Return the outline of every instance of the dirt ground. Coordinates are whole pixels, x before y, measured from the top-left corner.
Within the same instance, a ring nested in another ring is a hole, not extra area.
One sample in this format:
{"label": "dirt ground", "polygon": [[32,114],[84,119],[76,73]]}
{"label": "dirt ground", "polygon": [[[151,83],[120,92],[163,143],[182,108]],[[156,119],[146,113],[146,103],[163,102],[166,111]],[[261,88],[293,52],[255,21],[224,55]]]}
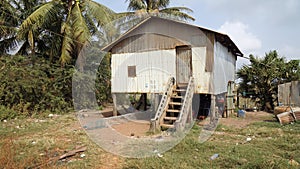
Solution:
{"label": "dirt ground", "polygon": [[[233,115],[231,117],[227,118],[220,118],[219,120],[219,124],[225,125],[230,127],[239,128],[243,128],[250,124],[255,122],[275,120],[273,115],[269,113],[261,111],[257,112],[246,112],[246,114],[245,118],[239,118]],[[145,136],[149,129],[150,125],[150,123],[146,123],[145,121],[130,121],[130,122],[113,125],[112,128],[119,132],[119,133],[124,135],[126,136],[137,137],[141,137]],[[104,164],[101,168],[105,169],[112,168],[121,168],[120,163],[124,162],[124,158],[118,158],[118,156],[110,154],[111,155],[105,156],[101,159],[101,163]]]}
{"label": "dirt ground", "polygon": [[[276,120],[272,117],[274,117],[274,115],[263,111],[258,111],[260,112],[246,112],[246,114],[245,118],[239,118],[233,115],[231,116],[233,117],[225,118],[220,118],[219,120],[219,124],[221,124],[232,127],[238,128],[242,128],[254,122],[263,121],[269,121]],[[127,136],[141,137],[146,135],[149,130],[150,126],[150,123],[145,121],[130,121],[130,122],[119,124],[113,125],[112,128],[119,132],[121,134]]]}
{"label": "dirt ground", "polygon": [[129,121],[131,122],[121,124],[113,125],[112,128],[113,128],[121,134],[127,136],[131,136],[138,137],[145,136],[147,132],[148,132],[150,127],[150,123],[134,121]]}
{"label": "dirt ground", "polygon": [[239,118],[235,116],[234,117],[226,118],[220,118],[219,120],[219,124],[223,124],[224,125],[233,127],[237,128],[241,128],[245,127],[250,124],[254,122],[265,121],[271,121],[275,120],[274,117],[274,115],[263,111],[259,111],[257,112],[246,112],[246,114],[245,118]]}

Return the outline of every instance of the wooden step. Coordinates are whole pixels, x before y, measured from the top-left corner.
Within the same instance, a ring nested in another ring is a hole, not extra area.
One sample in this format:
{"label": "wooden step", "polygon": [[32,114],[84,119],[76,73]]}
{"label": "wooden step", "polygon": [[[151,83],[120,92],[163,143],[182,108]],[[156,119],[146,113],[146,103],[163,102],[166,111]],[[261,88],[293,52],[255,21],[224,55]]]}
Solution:
{"label": "wooden step", "polygon": [[183,99],[185,97],[177,95],[172,95],[171,98],[178,98]]}
{"label": "wooden step", "polygon": [[177,117],[166,117],[168,116],[164,117],[165,120],[177,120]]}
{"label": "wooden step", "polygon": [[176,92],[186,92],[186,89],[175,89]]}
{"label": "wooden step", "polygon": [[182,105],[184,103],[178,102],[169,102],[170,105]]}
{"label": "wooden step", "polygon": [[188,84],[189,83],[181,83],[176,85],[178,86],[176,87],[181,88],[187,88]]}
{"label": "wooden step", "polygon": [[180,110],[172,109],[168,109],[165,111],[169,112],[180,113]]}
{"label": "wooden step", "polygon": [[172,128],[176,127],[172,124],[162,124],[159,126],[163,127],[168,128]]}

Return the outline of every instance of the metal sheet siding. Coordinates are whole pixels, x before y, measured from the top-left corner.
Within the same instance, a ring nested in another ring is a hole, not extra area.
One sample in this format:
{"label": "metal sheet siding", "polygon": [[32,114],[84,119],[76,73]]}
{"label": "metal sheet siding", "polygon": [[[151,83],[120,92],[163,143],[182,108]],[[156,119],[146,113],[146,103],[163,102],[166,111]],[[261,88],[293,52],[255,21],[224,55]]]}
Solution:
{"label": "metal sheet siding", "polygon": [[210,93],[210,85],[212,81],[211,80],[211,74],[213,73],[207,72],[205,71],[206,55],[206,47],[193,47],[192,50],[192,59],[193,75],[195,83],[195,92],[198,93]]}
{"label": "metal sheet siding", "polygon": [[236,57],[230,52],[228,52],[228,49],[218,42],[216,43],[215,44],[214,62],[213,75],[213,94],[218,94],[222,93],[227,92],[227,87],[228,81],[234,81],[235,79],[235,73]]}
{"label": "metal sheet siding", "polygon": [[129,37],[116,44],[116,46],[112,48],[112,53],[131,53],[148,51],[153,50],[160,50],[173,49],[177,46],[185,45],[185,43],[174,38],[162,35],[157,34],[143,33],[145,34],[140,34]]}
{"label": "metal sheet siding", "polygon": [[298,81],[293,81],[291,82],[279,85],[278,86],[278,100],[280,104],[287,106],[291,105],[292,106],[300,106],[300,82]]}
{"label": "metal sheet siding", "polygon": [[[150,92],[161,93],[164,89],[169,77],[175,77],[176,72],[175,65],[176,58],[175,50],[163,50],[134,53],[112,54],[112,93],[146,93]],[[136,65],[136,77],[128,77],[127,72],[127,67]]]}

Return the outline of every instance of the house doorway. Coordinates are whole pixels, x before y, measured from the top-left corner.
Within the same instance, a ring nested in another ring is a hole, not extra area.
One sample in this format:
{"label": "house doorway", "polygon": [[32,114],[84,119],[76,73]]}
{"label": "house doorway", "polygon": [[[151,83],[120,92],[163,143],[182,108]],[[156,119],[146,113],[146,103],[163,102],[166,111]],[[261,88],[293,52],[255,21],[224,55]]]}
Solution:
{"label": "house doorway", "polygon": [[189,79],[192,74],[192,66],[191,62],[192,58],[192,54],[191,47],[187,46],[177,46],[176,49],[176,78],[177,84],[189,83]]}

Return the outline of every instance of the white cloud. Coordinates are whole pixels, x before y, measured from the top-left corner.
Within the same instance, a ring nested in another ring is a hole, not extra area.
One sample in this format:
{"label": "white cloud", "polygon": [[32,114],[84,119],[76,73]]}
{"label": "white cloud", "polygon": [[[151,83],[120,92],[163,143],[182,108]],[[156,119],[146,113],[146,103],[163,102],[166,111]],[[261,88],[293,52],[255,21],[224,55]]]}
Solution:
{"label": "white cloud", "polygon": [[244,24],[241,22],[225,22],[219,29],[218,31],[226,34],[230,36],[230,37],[236,44],[242,52],[247,53],[257,50],[258,50],[262,47],[262,43],[260,39],[259,39],[254,35],[250,32],[248,30],[248,26]]}
{"label": "white cloud", "polygon": [[284,55],[285,58],[289,60],[294,59],[298,59],[299,61],[300,57],[300,49],[292,46],[286,45],[285,46],[281,48],[278,50],[279,54],[280,55]]}

